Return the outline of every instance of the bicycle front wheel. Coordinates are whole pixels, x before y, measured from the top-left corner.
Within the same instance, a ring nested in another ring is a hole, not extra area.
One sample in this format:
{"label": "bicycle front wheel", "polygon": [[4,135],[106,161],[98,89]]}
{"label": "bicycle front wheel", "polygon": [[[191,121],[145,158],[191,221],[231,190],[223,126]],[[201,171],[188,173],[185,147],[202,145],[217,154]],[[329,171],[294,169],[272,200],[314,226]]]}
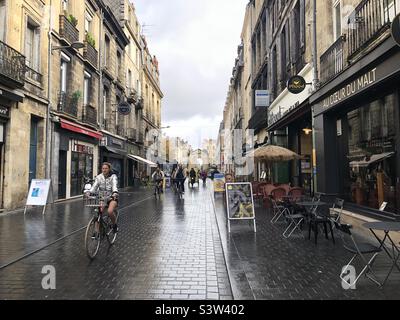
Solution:
{"label": "bicycle front wheel", "polygon": [[99,250],[101,239],[99,221],[98,223],[97,219],[93,218],[89,223],[86,229],[85,238],[85,246],[87,255],[90,259],[94,259],[97,254]]}

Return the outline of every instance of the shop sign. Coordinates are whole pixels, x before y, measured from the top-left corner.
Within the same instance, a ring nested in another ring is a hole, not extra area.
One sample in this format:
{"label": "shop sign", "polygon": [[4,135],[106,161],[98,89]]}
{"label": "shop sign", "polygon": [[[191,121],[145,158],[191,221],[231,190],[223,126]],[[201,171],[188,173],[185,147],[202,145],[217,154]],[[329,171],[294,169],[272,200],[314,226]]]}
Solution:
{"label": "shop sign", "polygon": [[94,148],[90,146],[85,145],[75,142],[73,145],[72,151],[74,152],[86,154],[93,155],[94,153]]}
{"label": "shop sign", "polygon": [[125,116],[130,114],[131,112],[131,108],[130,104],[126,102],[123,102],[118,105],[118,110],[119,114],[120,114]]}
{"label": "shop sign", "polygon": [[275,113],[270,113],[268,116],[268,126],[270,126],[277,122],[282,118],[300,106],[300,102],[298,100],[294,105],[290,106],[285,112],[282,112],[282,107],[279,107],[279,112],[274,114]]}
{"label": "shop sign", "polygon": [[323,109],[327,109],[354,95],[370,86],[376,82],[377,78],[377,68],[374,69],[363,75],[349,84],[334,93],[325,99],[324,100],[322,105]]}
{"label": "shop sign", "polygon": [[0,117],[7,117],[8,119],[9,115],[9,109],[7,107],[1,106],[0,107]]}
{"label": "shop sign", "polygon": [[305,90],[307,84],[305,79],[302,77],[297,75],[290,78],[287,83],[287,87],[288,91],[294,94],[299,94]]}
{"label": "shop sign", "polygon": [[398,14],[394,19],[391,26],[391,33],[393,38],[396,43],[400,46],[400,14]]}
{"label": "shop sign", "polygon": [[269,91],[267,90],[256,90],[255,95],[255,101],[256,107],[269,107],[270,103],[270,98]]}
{"label": "shop sign", "polygon": [[116,145],[120,147],[121,148],[123,148],[123,142],[119,140],[114,138],[110,138],[110,141],[112,145]]}

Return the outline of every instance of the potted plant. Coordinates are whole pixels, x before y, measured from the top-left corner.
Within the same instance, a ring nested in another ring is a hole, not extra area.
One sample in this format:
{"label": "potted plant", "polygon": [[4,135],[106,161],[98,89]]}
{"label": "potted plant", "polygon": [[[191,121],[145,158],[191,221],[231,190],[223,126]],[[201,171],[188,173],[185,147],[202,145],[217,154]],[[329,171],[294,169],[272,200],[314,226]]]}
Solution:
{"label": "potted plant", "polygon": [[95,40],[93,36],[88,32],[86,35],[86,42],[94,48],[95,48]]}
{"label": "potted plant", "polygon": [[81,96],[81,92],[78,90],[76,91],[72,94],[71,100],[71,104],[74,106],[77,106],[79,100]]}
{"label": "potted plant", "polygon": [[71,14],[70,13],[67,17],[68,21],[75,27],[77,26],[78,22],[77,18],[76,18]]}

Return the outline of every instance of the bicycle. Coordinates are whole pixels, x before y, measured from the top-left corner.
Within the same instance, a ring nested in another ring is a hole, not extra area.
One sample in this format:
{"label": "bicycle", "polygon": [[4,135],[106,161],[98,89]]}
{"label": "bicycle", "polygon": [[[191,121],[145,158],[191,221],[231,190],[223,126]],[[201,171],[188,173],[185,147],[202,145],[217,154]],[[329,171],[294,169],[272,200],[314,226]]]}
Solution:
{"label": "bicycle", "polygon": [[179,199],[183,199],[184,189],[184,182],[186,179],[184,178],[182,179],[175,179],[175,180],[177,184],[177,192]]}
{"label": "bicycle", "polygon": [[[92,194],[89,196],[85,196],[85,206],[93,209],[94,214],[87,226],[85,236],[85,247],[87,255],[92,261],[97,254],[99,250],[101,242],[106,238],[110,246],[111,246],[115,243],[117,236],[113,229],[113,224],[106,210],[108,208],[107,204],[110,194],[109,192],[100,191],[100,192]],[[117,208],[114,212],[116,219],[116,223],[118,220],[118,212]],[[102,215],[105,211],[106,215]]]}
{"label": "bicycle", "polygon": [[162,180],[158,180],[160,179],[156,180],[154,185],[155,189],[154,190],[154,194],[156,198],[161,199],[161,188],[162,188],[161,184]]}

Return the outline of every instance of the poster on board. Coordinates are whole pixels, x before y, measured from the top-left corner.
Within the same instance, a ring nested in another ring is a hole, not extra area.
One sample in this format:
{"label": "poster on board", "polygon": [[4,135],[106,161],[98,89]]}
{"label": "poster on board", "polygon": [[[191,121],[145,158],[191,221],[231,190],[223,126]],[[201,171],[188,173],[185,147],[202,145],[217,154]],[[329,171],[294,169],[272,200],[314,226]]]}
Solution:
{"label": "poster on board", "polygon": [[230,233],[230,220],[254,220],[254,232],[256,232],[255,217],[255,212],[253,196],[252,187],[251,183],[226,183],[226,195],[227,207],[228,223],[228,229]]}
{"label": "poster on board", "polygon": [[217,193],[223,193],[225,190],[225,175],[223,174],[215,174],[214,177],[214,182],[213,180],[214,188],[214,192]]}
{"label": "poster on board", "polygon": [[[29,206],[44,206],[44,207],[48,204],[48,200],[51,187],[51,180],[43,180],[33,179],[31,182],[24,213],[26,212],[26,207]],[[45,207],[43,210],[43,214],[45,212],[44,211]]]}

